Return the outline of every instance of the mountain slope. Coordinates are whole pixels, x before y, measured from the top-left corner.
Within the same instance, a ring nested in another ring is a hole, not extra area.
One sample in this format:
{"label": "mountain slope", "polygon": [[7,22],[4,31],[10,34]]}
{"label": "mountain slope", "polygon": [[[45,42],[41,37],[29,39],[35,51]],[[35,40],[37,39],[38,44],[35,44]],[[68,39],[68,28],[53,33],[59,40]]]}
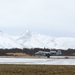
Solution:
{"label": "mountain slope", "polygon": [[31,32],[27,31],[29,32],[27,32],[18,38],[17,41],[25,46],[25,47],[30,48],[38,48],[36,47],[41,48],[50,48],[53,49],[51,48],[60,49],[66,49],[70,48],[75,49],[75,38],[63,37],[57,38],[48,36],[35,33]]}
{"label": "mountain slope", "polygon": [[22,45],[21,45],[16,41],[11,38],[10,35],[7,34],[1,31],[0,32],[0,48],[23,48]]}
{"label": "mountain slope", "polygon": [[38,40],[37,35],[35,35],[35,34],[30,32],[26,32],[26,34],[24,34],[18,39],[16,40],[19,42],[25,46],[25,47],[30,48],[38,48],[36,47],[41,48],[47,47],[46,46],[46,45],[42,43],[42,42]]}
{"label": "mountain slope", "polygon": [[60,38],[52,37],[48,36],[35,33],[28,31],[22,35],[20,36],[11,36],[1,31],[0,32],[0,48],[47,48],[54,49],[52,48],[57,49],[69,49],[70,48],[75,49],[75,38],[67,37],[58,37]]}
{"label": "mountain slope", "polygon": [[55,41],[55,38],[52,37],[39,34],[28,31],[29,32],[27,32],[18,38],[17,41],[24,45],[25,47],[30,48],[53,48],[57,45]]}
{"label": "mountain slope", "polygon": [[57,38],[56,41],[57,45],[56,48],[59,49],[57,48],[62,49],[69,49],[70,48],[75,49],[75,38],[65,37],[61,37],[63,38]]}

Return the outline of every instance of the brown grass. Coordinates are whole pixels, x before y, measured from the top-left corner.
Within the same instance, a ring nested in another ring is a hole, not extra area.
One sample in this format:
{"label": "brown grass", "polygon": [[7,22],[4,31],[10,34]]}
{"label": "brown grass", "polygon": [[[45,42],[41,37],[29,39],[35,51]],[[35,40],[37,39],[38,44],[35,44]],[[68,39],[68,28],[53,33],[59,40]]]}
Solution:
{"label": "brown grass", "polygon": [[56,66],[42,65],[0,65],[0,75],[75,75],[75,66]]}
{"label": "brown grass", "polygon": [[27,54],[25,53],[6,53],[6,55],[13,56],[27,56]]}
{"label": "brown grass", "polygon": [[30,58],[39,58],[39,56],[35,55],[37,56],[32,55],[32,56],[25,53],[6,53],[6,56],[0,56],[1,57],[17,57]]}
{"label": "brown grass", "polygon": [[28,57],[31,56],[25,53],[6,53],[7,56],[15,56],[24,57]]}

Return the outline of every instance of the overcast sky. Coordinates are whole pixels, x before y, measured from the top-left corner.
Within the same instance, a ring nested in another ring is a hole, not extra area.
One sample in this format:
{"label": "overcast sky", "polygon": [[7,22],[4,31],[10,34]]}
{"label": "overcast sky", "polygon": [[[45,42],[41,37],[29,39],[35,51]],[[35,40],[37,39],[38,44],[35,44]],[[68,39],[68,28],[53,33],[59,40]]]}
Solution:
{"label": "overcast sky", "polygon": [[75,37],[75,0],[0,0],[0,30],[1,30],[9,34],[14,35],[19,35],[27,30],[33,31],[39,33],[51,36],[61,37],[62,36]]}

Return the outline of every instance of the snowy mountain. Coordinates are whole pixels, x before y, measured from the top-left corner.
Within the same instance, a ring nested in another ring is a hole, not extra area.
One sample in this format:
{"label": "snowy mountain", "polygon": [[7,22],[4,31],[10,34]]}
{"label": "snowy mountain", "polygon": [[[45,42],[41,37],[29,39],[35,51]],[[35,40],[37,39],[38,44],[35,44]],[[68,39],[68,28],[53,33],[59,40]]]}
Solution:
{"label": "snowy mountain", "polygon": [[62,37],[60,38],[56,38],[56,42],[57,44],[56,48],[59,49],[57,48],[62,49],[69,49],[70,48],[75,49],[75,38],[67,37]]}
{"label": "snowy mountain", "polygon": [[[19,39],[16,40],[19,42],[25,46],[25,47],[30,48],[43,48],[48,46],[46,44],[42,42],[42,40],[43,36],[41,39],[41,35],[33,33],[32,33],[28,31],[28,32],[25,33],[27,34],[23,34]],[[47,40],[46,39],[46,41],[47,41]]]}
{"label": "snowy mountain", "polygon": [[9,48],[23,48],[21,44],[18,44],[20,43],[10,37],[11,36],[1,31],[0,32],[0,48],[4,48],[2,49]]}
{"label": "snowy mountain", "polygon": [[20,36],[12,36],[5,33],[1,31],[0,32],[0,48],[43,48],[58,49],[69,49],[70,48],[75,49],[75,38],[67,37],[58,37],[60,38],[52,37],[48,36],[36,33],[28,31]]}
{"label": "snowy mountain", "polygon": [[35,33],[28,31],[27,32],[18,38],[17,41],[23,45],[28,48],[38,48],[36,47],[41,48],[47,48],[54,49],[52,48],[59,49],[66,49],[70,48],[75,49],[75,38],[63,37],[57,38],[48,36]]}

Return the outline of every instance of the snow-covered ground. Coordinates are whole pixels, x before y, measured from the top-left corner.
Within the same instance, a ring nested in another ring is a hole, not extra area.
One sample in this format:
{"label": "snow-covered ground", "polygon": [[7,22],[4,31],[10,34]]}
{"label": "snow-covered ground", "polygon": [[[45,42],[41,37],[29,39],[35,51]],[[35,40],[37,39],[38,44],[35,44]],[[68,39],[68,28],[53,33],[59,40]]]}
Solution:
{"label": "snow-covered ground", "polygon": [[48,58],[50,59],[44,58],[0,58],[0,64],[37,64],[42,65],[40,64],[45,65],[75,65],[75,59],[52,59]]}

